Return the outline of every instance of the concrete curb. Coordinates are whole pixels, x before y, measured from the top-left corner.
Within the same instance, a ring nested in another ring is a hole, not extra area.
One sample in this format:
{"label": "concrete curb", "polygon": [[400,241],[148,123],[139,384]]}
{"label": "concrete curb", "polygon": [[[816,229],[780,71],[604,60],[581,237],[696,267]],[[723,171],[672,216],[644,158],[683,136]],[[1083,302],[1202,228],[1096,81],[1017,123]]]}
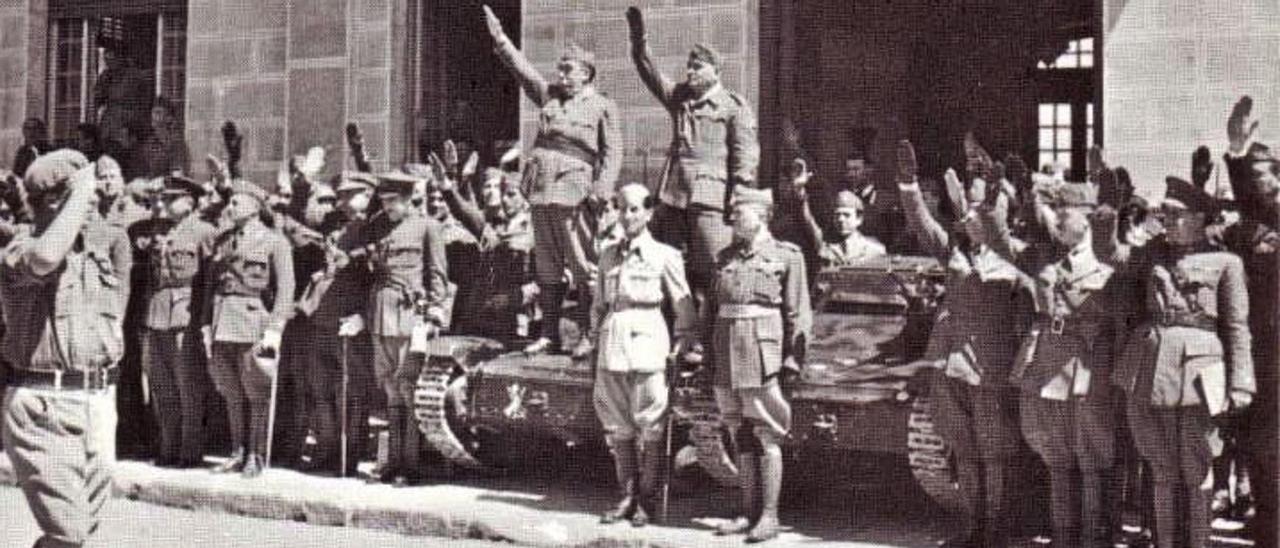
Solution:
{"label": "concrete curb", "polygon": [[[625,524],[605,526],[598,524],[596,515],[538,508],[538,496],[527,493],[457,485],[434,485],[404,489],[366,484],[358,480],[314,477],[287,470],[269,470],[256,480],[245,480],[235,475],[216,475],[204,470],[169,470],[142,463],[125,461],[116,464],[114,496],[164,506],[269,519],[384,531],[416,536],[502,541],[521,546],[542,546],[608,548],[641,548],[742,546],[742,538],[719,538],[699,528],[648,527],[639,531]],[[17,482],[8,458],[0,454],[0,485],[14,486]],[[820,540],[786,532],[778,545],[792,544],[788,539],[808,546],[825,544]],[[700,523],[704,528],[715,524]]]}

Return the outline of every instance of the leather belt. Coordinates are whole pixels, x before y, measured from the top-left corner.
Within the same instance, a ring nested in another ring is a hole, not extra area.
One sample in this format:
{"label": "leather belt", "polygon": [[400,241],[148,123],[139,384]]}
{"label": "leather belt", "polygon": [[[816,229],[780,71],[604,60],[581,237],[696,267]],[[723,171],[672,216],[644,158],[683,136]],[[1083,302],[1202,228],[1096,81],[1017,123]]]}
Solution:
{"label": "leather belt", "polygon": [[53,370],[49,371],[31,370],[11,370],[8,378],[9,386],[58,390],[58,391],[69,390],[100,391],[117,384],[119,379],[119,367],[101,368],[90,371],[70,370]]}
{"label": "leather belt", "polygon": [[1056,317],[1041,317],[1036,320],[1035,324],[1043,330],[1041,331],[1056,335],[1073,334],[1082,335],[1089,332],[1089,328],[1094,328],[1096,334],[1101,322],[1093,321],[1084,321],[1074,320],[1069,316],[1058,316]]}
{"label": "leather belt", "polygon": [[1217,319],[1201,312],[1192,312],[1169,310],[1165,310],[1157,314],[1156,322],[1159,326],[1166,327],[1184,327],[1207,330],[1208,331],[1216,331],[1217,327]]}
{"label": "leather belt", "polygon": [[719,318],[732,319],[746,319],[768,317],[781,315],[781,310],[777,307],[755,304],[720,304],[717,309],[717,315]]}
{"label": "leather belt", "polygon": [[542,135],[537,138],[535,142],[535,148],[540,148],[560,153],[583,162],[591,166],[595,165],[599,156],[596,151],[588,149],[575,141],[564,137],[558,136]]}

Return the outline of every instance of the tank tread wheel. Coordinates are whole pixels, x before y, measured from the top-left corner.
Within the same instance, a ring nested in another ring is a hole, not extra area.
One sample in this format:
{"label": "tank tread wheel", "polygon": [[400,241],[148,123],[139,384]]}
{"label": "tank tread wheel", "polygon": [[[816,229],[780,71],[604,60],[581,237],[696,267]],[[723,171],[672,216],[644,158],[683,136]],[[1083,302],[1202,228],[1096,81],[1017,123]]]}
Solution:
{"label": "tank tread wheel", "polygon": [[907,445],[909,466],[913,476],[922,489],[946,512],[954,514],[966,514],[969,510],[960,490],[954,469],[951,463],[950,452],[942,438],[935,430],[931,402],[925,397],[918,397],[913,400],[908,417]]}
{"label": "tank tread wheel", "polygon": [[480,470],[486,467],[466,447],[456,434],[450,424],[446,410],[448,389],[451,371],[448,367],[433,366],[428,359],[428,364],[423,366],[413,393],[413,412],[420,430],[424,435],[429,445],[441,454],[449,463],[470,470]]}

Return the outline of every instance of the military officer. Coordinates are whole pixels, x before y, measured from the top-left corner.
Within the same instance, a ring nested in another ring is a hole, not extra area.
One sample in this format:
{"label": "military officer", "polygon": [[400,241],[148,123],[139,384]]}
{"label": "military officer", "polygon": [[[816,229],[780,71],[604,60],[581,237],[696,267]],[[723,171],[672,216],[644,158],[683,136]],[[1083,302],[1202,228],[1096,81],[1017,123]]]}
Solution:
{"label": "military officer", "polygon": [[262,220],[267,214],[265,192],[252,182],[236,181],[231,188],[231,195],[223,212],[224,231],[216,236],[206,254],[211,270],[207,280],[212,286],[201,317],[201,333],[209,358],[209,371],[216,389],[225,401],[233,447],[232,457],[217,470],[221,472],[242,471],[245,477],[256,477],[264,470],[267,445],[267,431],[272,382],[278,371],[277,365],[285,323],[292,312],[295,282],[291,247],[280,232],[265,225]]}
{"label": "military officer", "polygon": [[782,478],[782,442],[791,428],[791,409],[783,394],[779,378],[785,370],[799,373],[813,322],[803,255],[797,246],[776,240],[767,230],[772,204],[770,191],[738,186],[732,206],[733,242],[718,254],[716,280],[705,304],[703,339],[709,341],[709,354],[717,405],[736,449],[742,494],[735,518],[718,531],[722,534],[747,533],[747,542],[762,542],[778,535],[778,501]]}
{"label": "military officer", "polygon": [[593,55],[575,46],[568,47],[557,63],[558,81],[549,85],[505,35],[497,18],[486,5],[486,20],[500,58],[512,71],[532,102],[540,107],[538,135],[525,166],[526,196],[530,203],[537,251],[535,255],[540,305],[543,311],[542,333],[525,351],[537,353],[558,347],[562,304],[566,288],[563,280],[566,268],[571,267],[570,244],[572,225],[577,206],[586,198],[601,204],[611,198],[622,161],[621,118],[615,103],[598,91],[595,85],[596,69]]}
{"label": "military officer", "polygon": [[759,155],[756,120],[751,107],[742,96],[727,89],[721,82],[721,56],[706,44],[695,44],[687,58],[684,82],[673,83],[659,71],[650,54],[643,17],[637,8],[628,8],[627,15],[630,27],[631,53],[642,80],[671,116],[673,132],[668,159],[658,194],[660,203],[655,211],[656,238],[679,248],[687,247],[691,287],[699,300],[713,281],[717,254],[731,241],[731,232],[724,219],[734,185],[756,186]]}
{"label": "military officer", "polygon": [[367,312],[367,325],[373,340],[376,381],[386,394],[390,423],[389,458],[386,468],[379,471],[379,479],[402,485],[422,480],[419,458],[421,435],[413,418],[407,411],[422,361],[411,356],[411,338],[422,338],[448,325],[444,305],[447,295],[447,260],[439,223],[412,207],[410,201],[417,178],[401,173],[388,173],[379,176],[378,193],[383,209],[366,230],[367,242],[375,247],[369,260],[374,280]]}
{"label": "military officer", "polygon": [[[1010,388],[1008,375],[1026,326],[1019,324],[1033,314],[1028,282],[1017,268],[993,249],[983,217],[1003,213],[967,205],[970,199],[978,201],[982,184],[975,180],[966,196],[955,172],[947,172],[950,188],[958,189],[956,210],[962,213],[956,229],[950,231],[932,217],[918,183],[915,151],[909,142],[903,140],[898,147],[898,171],[899,195],[907,223],[906,228],[931,254],[947,266],[946,301],[931,334],[925,359],[936,360],[944,373],[935,376],[931,391],[937,429],[955,455],[960,488],[972,514],[965,527],[944,545],[998,547],[1006,544],[1006,480],[1010,458],[1019,444],[1016,417],[1017,393]],[[975,160],[969,172],[976,173],[983,162]]]}
{"label": "military officer", "polygon": [[1143,308],[1116,364],[1113,380],[1127,395],[1127,417],[1137,450],[1153,471],[1155,535],[1159,548],[1200,547],[1208,541],[1210,516],[1209,493],[1201,488],[1212,465],[1214,418],[1248,408],[1256,392],[1249,326],[1249,303],[1243,262],[1238,256],[1210,248],[1204,231],[1206,211],[1187,206],[1206,203],[1170,189],[1158,207],[1147,213],[1148,220],[1137,224],[1124,242],[1146,241],[1142,247],[1119,243],[1114,234],[1114,215],[1106,215],[1109,237],[1103,239],[1100,256],[1112,264],[1130,271],[1142,283]]}
{"label": "military officer", "polygon": [[100,184],[93,165],[80,153],[61,149],[37,158],[29,168],[23,183],[34,218],[34,230],[20,233],[4,250],[0,266],[0,301],[7,330],[3,342],[3,356],[11,368],[3,418],[4,447],[12,462],[17,481],[43,534],[35,546],[80,546],[89,541],[98,525],[98,514],[111,493],[111,466],[114,459],[116,419],[115,384],[123,348],[122,322],[127,284],[120,279],[130,265],[119,264],[102,239],[91,236],[98,226],[93,223]]}
{"label": "military officer", "polygon": [[865,203],[857,194],[848,190],[837,191],[833,216],[839,239],[835,241],[827,241],[823,230],[814,215],[809,203],[808,184],[812,175],[802,161],[798,160],[793,167],[793,177],[789,190],[799,204],[809,239],[816,248],[820,266],[824,268],[850,265],[873,258],[886,256],[887,252],[885,246],[875,239],[864,235],[860,229],[864,220]]}
{"label": "military officer", "polygon": [[1094,251],[1089,215],[1097,204],[1097,194],[1089,184],[1060,184],[1051,195],[1047,230],[1063,253],[1061,257],[1034,272],[1035,321],[1010,376],[1021,392],[1020,405],[1021,430],[1028,444],[1042,458],[1050,472],[1053,539],[1055,545],[1090,548],[1110,542],[1103,504],[1103,480],[1115,461],[1116,415],[1110,379],[1117,341],[1125,330],[1125,312],[1134,307],[1125,305],[1132,290],[1112,268],[1098,259]]}
{"label": "military officer", "polygon": [[200,265],[201,251],[208,246],[217,229],[194,214],[196,201],[204,192],[203,187],[186,177],[172,176],[165,179],[165,187],[160,196],[164,209],[156,230],[139,243],[140,251],[149,255],[145,321],[146,330],[143,335],[143,366],[151,392],[152,407],[159,427],[159,452],[156,462],[162,466],[194,467],[202,464],[202,428],[204,391],[201,384],[203,372],[196,355],[200,350],[197,334],[190,328],[199,324],[191,322],[193,284]]}
{"label": "military officer", "polygon": [[[596,369],[593,402],[612,453],[623,498],[617,507],[603,515],[604,524],[629,518],[634,526],[644,526],[656,512],[657,481],[665,454],[662,444],[668,400],[666,376],[667,355],[683,353],[695,335],[696,310],[685,277],[682,258],[678,251],[653,239],[647,227],[654,207],[649,190],[641,184],[628,184],[620,189],[617,200],[625,239],[602,252],[592,312],[593,338],[597,339]],[[661,308],[666,301],[672,305],[676,343],[673,348]]]}
{"label": "military officer", "polygon": [[[371,287],[369,276],[367,250],[361,247],[364,228],[368,221],[368,208],[378,180],[368,173],[344,173],[336,189],[339,209],[327,219],[322,230],[329,242],[325,267],[313,280],[302,300],[301,310],[308,315],[312,327],[308,346],[310,363],[306,376],[312,408],[312,417],[317,447],[312,469],[326,473],[338,472],[353,478],[368,437],[369,394],[373,388],[373,355],[372,344],[363,317]],[[347,406],[347,447],[346,470],[340,470],[342,460],[340,436],[343,404]],[[347,398],[344,403],[342,390],[344,359],[347,370]]]}

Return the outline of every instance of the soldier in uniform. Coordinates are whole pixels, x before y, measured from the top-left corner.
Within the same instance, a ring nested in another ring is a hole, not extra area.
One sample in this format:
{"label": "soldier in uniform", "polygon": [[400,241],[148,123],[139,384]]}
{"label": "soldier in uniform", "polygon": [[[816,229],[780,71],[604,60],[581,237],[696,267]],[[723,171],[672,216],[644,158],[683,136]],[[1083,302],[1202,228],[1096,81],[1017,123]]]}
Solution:
{"label": "soldier in uniform", "polygon": [[20,234],[4,249],[0,267],[0,298],[6,329],[2,352],[11,369],[4,405],[3,445],[12,462],[17,481],[43,534],[35,547],[82,546],[98,527],[98,515],[110,494],[117,417],[114,386],[118,376],[117,363],[123,352],[122,323],[127,285],[120,276],[129,270],[93,233],[102,226],[93,222],[99,185],[94,166],[79,152],[61,149],[34,160],[23,183],[34,215],[34,230]]}
{"label": "soldier in uniform", "polygon": [[[983,185],[975,181],[966,197],[954,206],[961,218],[954,230],[947,230],[930,213],[918,183],[915,153],[909,141],[902,141],[898,150],[899,195],[909,231],[929,253],[947,266],[946,301],[931,334],[925,359],[938,360],[943,373],[935,376],[931,392],[936,427],[954,454],[961,493],[967,500],[972,515],[965,528],[944,545],[956,547],[997,547],[1006,545],[1006,480],[1010,459],[1019,444],[1016,411],[1017,393],[1010,388],[1008,376],[1025,327],[1018,323],[1032,315],[1029,287],[1020,271],[991,247],[983,216],[1003,214],[992,209],[969,207],[966,199],[978,199]],[[954,172],[947,172],[950,186],[964,193]],[[978,173],[982,162],[974,160],[968,171]]]}
{"label": "soldier in uniform", "polygon": [[1245,427],[1241,437],[1248,458],[1257,513],[1251,524],[1253,538],[1260,548],[1275,548],[1278,529],[1276,514],[1280,496],[1280,472],[1277,467],[1277,393],[1280,383],[1280,278],[1280,161],[1269,147],[1252,139],[1258,123],[1250,120],[1251,98],[1241,99],[1228,123],[1230,147],[1225,159],[1230,182],[1240,208],[1241,221],[1227,230],[1225,239],[1228,247],[1244,259],[1251,305],[1249,319],[1253,343],[1253,354],[1258,391],[1251,412],[1241,419]]}
{"label": "soldier in uniform", "polygon": [[206,248],[218,229],[194,215],[196,199],[204,192],[200,185],[189,179],[174,176],[166,178],[161,197],[165,213],[155,223],[157,229],[140,242],[139,251],[149,255],[146,288],[145,330],[142,337],[143,365],[151,392],[152,409],[159,427],[159,452],[156,463],[162,466],[194,467],[202,464],[203,450],[202,422],[204,409],[201,362],[196,355],[200,350],[198,335],[190,328],[198,324],[191,322],[193,284],[200,266],[201,250]]}
{"label": "soldier in uniform", "polygon": [[386,394],[390,424],[389,457],[386,468],[378,472],[379,479],[402,485],[421,480],[422,474],[419,459],[421,435],[408,409],[421,364],[410,357],[411,338],[424,338],[447,325],[446,313],[443,307],[447,296],[447,261],[439,224],[411,206],[410,201],[417,178],[401,173],[379,175],[378,193],[383,209],[366,230],[367,243],[374,246],[370,260],[373,277],[372,292],[367,311],[368,328],[373,339],[376,381]]}
{"label": "soldier in uniform", "polygon": [[[1050,473],[1053,543],[1059,546],[1099,547],[1110,541],[1103,503],[1104,479],[1115,461],[1116,408],[1110,376],[1118,339],[1124,334],[1128,297],[1131,290],[1094,252],[1090,216],[1098,201],[1092,186],[1080,184],[1058,184],[1048,204],[1047,230],[1063,253],[1048,265],[1025,265],[1034,277],[1035,319],[1010,377],[1021,391],[1020,408],[1021,427],[1024,438],[1045,463]],[[1012,249],[1002,215],[988,217],[997,223],[996,237],[1004,240],[997,248]]]}
{"label": "soldier in uniform", "polygon": [[1146,241],[1144,246],[1120,244],[1115,235],[1115,215],[1107,214],[1100,256],[1118,268],[1128,269],[1140,281],[1143,304],[1137,327],[1130,332],[1112,378],[1127,395],[1127,417],[1137,450],[1153,471],[1155,535],[1159,548],[1201,547],[1208,541],[1210,518],[1209,493],[1201,488],[1212,465],[1214,419],[1247,408],[1256,392],[1249,326],[1249,303],[1243,262],[1237,255],[1211,250],[1204,231],[1206,210],[1187,207],[1192,204],[1203,207],[1208,202],[1170,191],[1156,210],[1147,212],[1148,220],[1132,228],[1125,242]]}
{"label": "soldier in uniform", "polygon": [[820,266],[824,268],[852,265],[871,258],[882,257],[887,254],[885,246],[875,239],[864,235],[861,230],[864,221],[865,203],[855,192],[848,190],[839,190],[836,195],[833,217],[839,240],[828,241],[810,206],[807,188],[812,175],[801,160],[797,160],[793,169],[794,173],[789,190],[799,204],[808,239],[816,249]]}
{"label": "soldier in uniform", "polygon": [[[696,312],[678,251],[653,239],[647,227],[652,214],[652,198],[648,189],[640,184],[629,184],[619,189],[618,202],[625,240],[606,248],[600,259],[595,302],[592,309],[593,338],[597,339],[596,375],[593,393],[594,406],[614,458],[622,499],[618,506],[602,516],[603,524],[629,518],[634,526],[644,526],[656,512],[658,477],[665,454],[662,443],[668,402],[666,375],[667,355],[683,353],[695,335]],[[662,312],[664,302],[672,304],[676,343],[673,348]]]}
{"label": "soldier in uniform", "polygon": [[579,204],[587,198],[601,204],[612,197],[623,158],[621,120],[616,104],[597,90],[594,83],[596,74],[593,54],[571,45],[558,60],[558,82],[550,85],[505,35],[497,18],[486,5],[486,20],[500,58],[511,70],[531,101],[541,109],[537,137],[525,166],[526,196],[530,204],[537,250],[535,254],[540,305],[543,312],[542,334],[525,349],[532,354],[559,347],[561,310],[566,289],[563,279],[566,268],[571,267],[570,244],[574,218]]}
{"label": "soldier in uniform", "polygon": [[812,315],[803,255],[798,247],[775,239],[767,230],[772,204],[771,191],[738,186],[732,206],[733,242],[718,254],[717,276],[704,308],[704,340],[708,341],[716,402],[737,452],[741,489],[740,504],[734,519],[719,530],[721,534],[747,533],[747,542],[760,542],[777,537],[779,525],[777,515],[782,476],[782,442],[791,429],[791,409],[783,394],[779,377],[786,371],[799,373],[812,325]]}
{"label": "soldier in uniform", "polygon": [[[328,241],[325,267],[312,281],[299,309],[307,314],[312,327],[308,346],[309,370],[306,375],[312,407],[312,416],[317,448],[312,470],[327,473],[340,472],[349,477],[354,476],[368,436],[369,395],[373,387],[373,357],[372,344],[362,317],[371,287],[366,250],[361,240],[368,218],[368,208],[378,181],[371,175],[358,173],[344,173],[336,189],[339,209],[328,217],[322,227]],[[343,404],[347,406],[347,470],[341,470],[340,430]],[[348,376],[347,401],[343,402],[342,385],[344,358]]]}
{"label": "soldier in uniform", "polygon": [[689,54],[683,82],[673,83],[659,71],[650,54],[642,14],[637,8],[628,8],[627,16],[630,27],[631,53],[642,80],[671,116],[673,132],[667,163],[658,194],[660,203],[655,211],[655,236],[660,241],[687,250],[691,286],[697,299],[701,300],[713,281],[717,254],[731,242],[731,231],[725,219],[734,185],[755,186],[760,153],[755,115],[746,99],[724,87],[720,80],[721,58],[715,50],[704,44],[696,44]]}
{"label": "soldier in uniform", "polygon": [[292,312],[295,282],[291,248],[281,232],[264,225],[263,218],[268,215],[265,192],[250,181],[237,181],[232,186],[232,193],[223,212],[225,228],[212,242],[206,260],[211,270],[207,280],[212,286],[204,303],[201,320],[201,333],[209,358],[209,371],[216,389],[225,401],[233,447],[232,458],[218,468],[219,472],[242,471],[245,477],[255,477],[262,472],[267,445],[271,385],[278,370],[278,360],[285,323]]}

